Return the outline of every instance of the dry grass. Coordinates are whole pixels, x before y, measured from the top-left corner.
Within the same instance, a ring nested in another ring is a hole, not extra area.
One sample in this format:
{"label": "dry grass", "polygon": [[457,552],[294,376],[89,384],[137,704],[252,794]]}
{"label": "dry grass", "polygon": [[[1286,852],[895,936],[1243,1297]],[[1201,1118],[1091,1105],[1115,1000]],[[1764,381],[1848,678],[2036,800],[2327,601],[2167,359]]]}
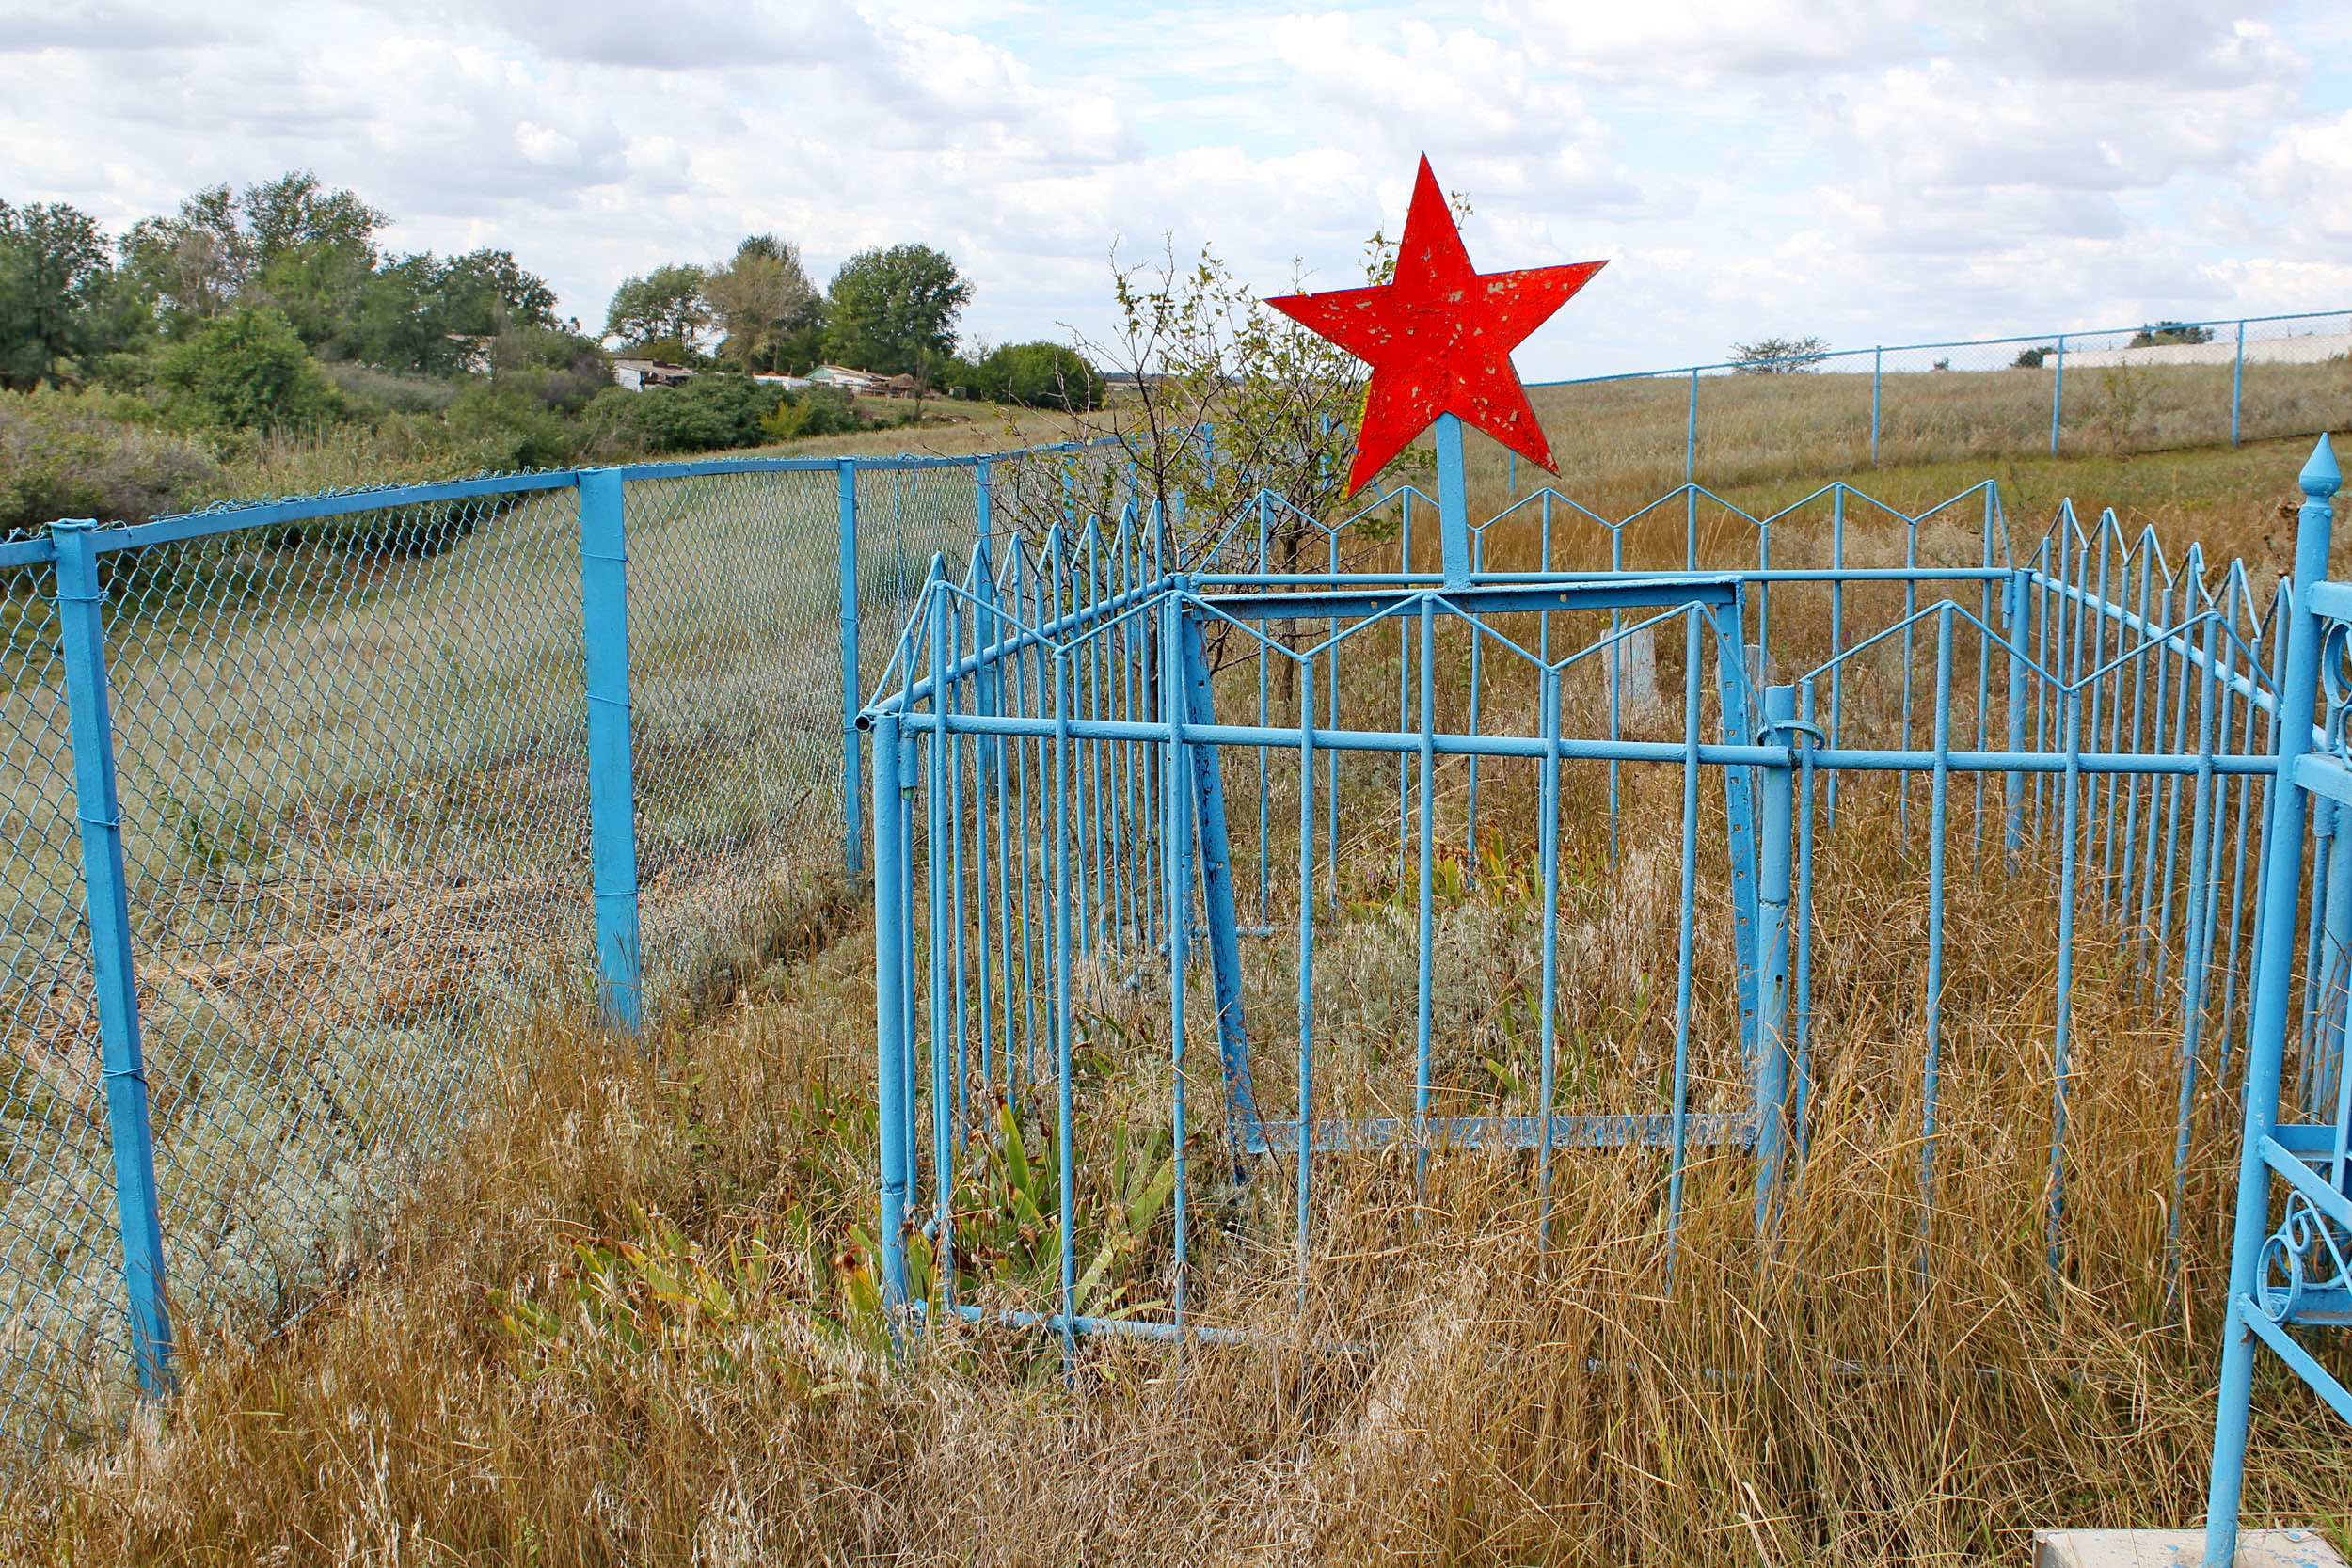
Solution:
{"label": "dry grass", "polygon": [[[0,1510],[0,1560],[29,1562],[521,1563],[1358,1561],[1406,1556],[1465,1563],[2012,1560],[2036,1525],[2182,1525],[2201,1509],[2226,1138],[2201,1141],[2179,1292],[2161,1269],[2172,1130],[2171,1037],[2131,980],[2127,933],[2085,932],[2067,1266],[2055,1289],[2042,1263],[2049,951],[2016,935],[2047,883],[1971,882],[1955,895],[1943,1187],[1922,1281],[1916,1095],[1920,832],[1897,826],[1887,791],[1857,791],[1824,860],[1839,868],[1820,912],[1823,1013],[1813,1155],[1770,1250],[1756,1245],[1745,1161],[1701,1163],[1670,1255],[1656,1155],[1578,1155],[1560,1165],[1547,1243],[1523,1158],[1446,1155],[1422,1191],[1392,1157],[1331,1162],[1309,1288],[1295,1291],[1279,1192],[1217,1231],[1200,1257],[1200,1312],[1255,1331],[1248,1344],[1192,1353],[1097,1341],[1072,1375],[1025,1335],[946,1329],[892,1363],[858,1307],[873,1171],[871,937],[834,883],[774,879],[696,963],[650,1050],[546,1019],[501,1052],[494,1103],[392,1227],[393,1249],[282,1337],[223,1328],[191,1348],[182,1394],[124,1443],[60,1457]],[[1598,918],[1579,951],[1577,1016],[1614,1068],[1585,1085],[1597,1105],[1655,1079],[1657,1017],[1630,1018],[1676,911],[1649,883],[1608,879],[1588,773],[1572,817]],[[2116,459],[2168,539],[2263,540],[2300,442],[2236,453]],[[1526,920],[1494,891],[1448,909],[1446,1045],[1465,1095],[1526,972]],[[2265,1382],[2247,1514],[2341,1526],[2352,1508],[2352,1458],[2302,1434],[2317,1408],[2276,1376]],[[678,887],[727,823],[696,816],[738,772],[694,728],[726,641],[699,635],[691,585],[674,587],[677,702],[644,701],[648,737],[672,728],[683,773]],[[1338,1051],[1369,1063],[1393,1039],[1411,966],[1375,878],[1335,919]],[[1709,946],[1701,1005],[1716,1090],[1729,1082],[1725,955]],[[1395,797],[1374,781],[1355,802],[1367,866],[1387,864]],[[1105,1049],[1090,1107],[1151,1107],[1140,1068]],[[1631,787],[1629,841],[1659,838],[1672,790]],[[1523,846],[1527,790],[1495,773],[1500,843]],[[1957,489],[1931,464],[1878,475],[1891,500]],[[1148,996],[1100,1037],[1152,1043]],[[1162,1235],[1128,1265],[1141,1294],[1167,1251]],[[1807,485],[1795,474],[1753,480],[1750,498]],[[1679,546],[1680,515],[1656,525],[1645,547]],[[2209,1094],[2201,1123],[2225,1129],[2229,1107]]]}
{"label": "dry grass", "polygon": [[[652,1050],[550,1024],[526,1040],[472,1144],[416,1200],[389,1257],[284,1338],[199,1346],[179,1399],[120,1448],[58,1462],[0,1516],[0,1555],[19,1562],[525,1563],[1074,1562],[1854,1563],[2016,1560],[2032,1526],[2181,1524],[2199,1512],[2210,1418],[2213,1324],[2167,1297],[2154,1273],[2170,1114],[2160,1044],[2133,1031],[2128,986],[2086,997],[2084,1033],[2110,1053],[2080,1081],[2075,1255],[2055,1297],[2041,1268],[2039,1146],[2047,1086],[2030,1064],[1992,1050],[1962,1055],[1945,1130],[1950,1165],[1926,1287],[1918,1275],[1915,1142],[1879,1054],[1912,1043],[1863,1011],[1831,1043],[1811,1160],[1772,1249],[1756,1246],[1744,1161],[1700,1164],[1670,1263],[1654,1155],[1564,1160],[1546,1246],[1522,1156],[1442,1155],[1416,1201],[1407,1163],[1375,1157],[1329,1166],[1317,1265],[1305,1297],[1249,1227],[1208,1245],[1202,1310],[1255,1330],[1249,1344],[1192,1353],[1096,1340],[1071,1376],[1031,1338],[959,1329],[919,1341],[893,1367],[841,1306],[850,1224],[866,1214],[870,1167],[868,934],[812,891],[733,1006]],[[2249,1514],[2340,1525],[2352,1497],[2352,1456],[2302,1437],[2314,1406],[2276,1379],[2265,1386]],[[1997,929],[1971,916],[1963,975],[2015,989]],[[2191,1232],[2185,1300],[2209,1300],[2218,1243],[2210,1225]],[[1883,857],[1886,816],[1858,812],[1850,853]]]}

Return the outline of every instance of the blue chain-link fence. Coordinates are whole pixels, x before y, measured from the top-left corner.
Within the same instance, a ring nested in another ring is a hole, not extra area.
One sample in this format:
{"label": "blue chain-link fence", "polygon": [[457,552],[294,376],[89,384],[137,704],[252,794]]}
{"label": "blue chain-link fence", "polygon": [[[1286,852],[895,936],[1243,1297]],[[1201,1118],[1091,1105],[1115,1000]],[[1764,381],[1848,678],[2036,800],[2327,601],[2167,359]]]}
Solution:
{"label": "blue chain-link fence", "polygon": [[1871,465],[2126,452],[2319,433],[2329,429],[2352,391],[2352,311],[2195,322],[2158,322],[2108,329],[1862,348],[1834,348],[1816,340],[1769,340],[1735,360],[1531,386],[1566,474],[1638,469],[1640,485],[1679,480],[1721,485],[1788,477],[1791,456],[1802,453],[1808,475],[1842,462],[1855,468]]}
{"label": "blue chain-link fence", "polygon": [[9,1179],[0,1216],[0,1476],[59,1436],[113,1426],[142,1382],[167,1377],[169,1342],[217,1323],[280,1319],[378,1242],[393,1193],[477,1110],[501,1038],[536,1010],[603,1005],[621,1022],[660,1013],[726,953],[764,892],[856,860],[856,672],[880,665],[938,555],[958,573],[989,523],[992,487],[1065,483],[1055,471],[1099,456],[1058,448],[989,459],[738,460],[515,476],[230,507],[126,527],[66,523],[1,543],[0,725],[9,784],[0,832],[0,1012],[8,1035],[0,1135]]}

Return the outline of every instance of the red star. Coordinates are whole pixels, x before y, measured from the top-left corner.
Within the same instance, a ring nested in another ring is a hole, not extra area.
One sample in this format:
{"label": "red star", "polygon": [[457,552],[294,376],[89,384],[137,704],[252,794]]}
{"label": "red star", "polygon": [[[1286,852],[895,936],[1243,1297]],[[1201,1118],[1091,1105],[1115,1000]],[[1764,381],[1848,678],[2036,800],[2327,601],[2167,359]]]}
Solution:
{"label": "red star", "polygon": [[1454,413],[1548,470],[1553,470],[1551,453],[1509,356],[1513,349],[1546,321],[1606,263],[1595,261],[1493,274],[1475,273],[1426,156],[1422,156],[1391,284],[1272,298],[1266,302],[1373,367],[1357,453],[1347,484],[1351,495],[1443,413]]}

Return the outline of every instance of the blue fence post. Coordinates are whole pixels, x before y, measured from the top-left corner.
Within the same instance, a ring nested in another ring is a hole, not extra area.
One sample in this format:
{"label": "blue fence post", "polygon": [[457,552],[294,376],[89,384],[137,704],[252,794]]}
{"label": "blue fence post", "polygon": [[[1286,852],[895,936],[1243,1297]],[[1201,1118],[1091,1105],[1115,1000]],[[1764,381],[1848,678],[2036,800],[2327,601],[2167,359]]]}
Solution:
{"label": "blue fence post", "polygon": [[2245,322],[2241,319],[2236,325],[2231,416],[2231,445],[2234,449],[2240,442],[2245,337]]}
{"label": "blue fence post", "polygon": [[1463,422],[1457,414],[1438,414],[1433,425],[1439,512],[1442,583],[1446,589],[1468,588],[1471,580],[1471,553],[1464,452]]}
{"label": "blue fence post", "polygon": [[878,1240],[882,1299],[888,1307],[903,1307],[909,1298],[903,1231],[911,1182],[907,1061],[908,992],[906,979],[909,890],[901,798],[899,721],[888,713],[874,721],[873,813],[876,974],[877,1103],[880,1147]]}
{"label": "blue fence post", "polygon": [[[1789,911],[1793,886],[1792,852],[1795,756],[1792,744],[1788,761],[1769,763],[1758,769],[1761,800],[1757,884],[1756,1040],[1752,1068],[1756,1120],[1756,1223],[1760,1232],[1772,1225],[1790,1131],[1788,1009],[1790,949]],[[1797,718],[1797,689],[1791,685],[1773,685],[1763,691],[1763,715],[1771,744],[1791,744],[1795,735],[1788,727]]]}
{"label": "blue fence post", "polygon": [[2277,1123],[2288,1019],[2295,990],[2296,925],[2302,876],[2307,796],[2295,766],[2311,748],[2320,668],[2319,625],[2308,607],[2310,589],[2327,576],[2332,531],[2332,499],[2342,483],[2328,439],[2323,435],[2298,479],[2304,493],[2285,632],[2286,660],[2280,689],[2269,828],[2257,915],[2259,947],[2247,1039],[2243,1132],[2204,1553],[2205,1568],[2229,1568],[2233,1561],[2249,1428],[2255,1343],[2246,1314],[2263,1309],[2254,1300],[2269,1229],[2270,1177],[2262,1148]]}
{"label": "blue fence post", "polygon": [[596,942],[601,1008],[610,1024],[635,1033],[642,1025],[637,865],[635,849],[624,480],[619,469],[583,470],[579,481],[583,641]]}
{"label": "blue fence post", "polygon": [[[2018,567],[2010,575],[2004,605],[2005,636],[2008,644],[2007,721],[2007,746],[2012,753],[2026,750],[2027,687],[2028,593],[2029,570]],[[2005,847],[2011,871],[2016,868],[2016,857],[2023,848],[2026,782],[2022,769],[2010,769],[2005,779]]]}
{"label": "blue fence post", "polygon": [[1696,570],[1698,563],[1695,478],[1695,460],[1699,384],[1699,369],[1691,370],[1686,427],[1686,569]]}
{"label": "blue fence post", "polygon": [[104,622],[91,521],[54,522],[49,532],[56,547],[56,593],[74,768],[76,805],[91,954],[133,1354],[142,1394],[158,1396],[169,1388],[172,1335],[165,1299],[165,1265],[148,1092],[143,1065],[104,648]]}
{"label": "blue fence post", "polygon": [[[863,868],[861,735],[855,720],[861,706],[859,665],[858,582],[858,524],[855,462],[844,457],[837,462],[838,513],[837,571],[838,575],[843,728],[843,799],[846,868],[853,875]],[[981,482],[982,518],[986,518],[987,484],[984,466]]]}
{"label": "blue fence post", "polygon": [[2054,387],[2050,441],[2050,455],[2056,458],[2059,451],[2062,410],[2063,378],[2066,335],[2060,334],[2057,341],[2054,369]]}
{"label": "blue fence post", "polygon": [[1871,399],[1871,463],[1875,465],[1880,461],[1883,363],[1883,348],[1874,348]]}

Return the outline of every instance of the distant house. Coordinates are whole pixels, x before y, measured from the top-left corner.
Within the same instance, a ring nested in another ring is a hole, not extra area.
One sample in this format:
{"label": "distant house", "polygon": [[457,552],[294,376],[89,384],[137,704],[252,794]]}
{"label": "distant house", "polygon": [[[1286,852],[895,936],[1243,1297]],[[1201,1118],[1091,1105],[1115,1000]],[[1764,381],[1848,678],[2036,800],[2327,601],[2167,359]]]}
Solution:
{"label": "distant house", "polygon": [[770,372],[755,372],[753,377],[755,382],[761,385],[777,387],[787,392],[796,392],[806,389],[816,383],[810,378]]}
{"label": "distant house", "polygon": [[821,364],[810,372],[809,380],[817,384],[834,386],[856,395],[887,396],[914,396],[916,388],[913,375],[885,376],[866,370],[828,364]]}
{"label": "distant house", "polygon": [[650,359],[616,357],[612,362],[614,384],[636,392],[650,387],[674,387],[681,384],[695,373],[691,368]]}

